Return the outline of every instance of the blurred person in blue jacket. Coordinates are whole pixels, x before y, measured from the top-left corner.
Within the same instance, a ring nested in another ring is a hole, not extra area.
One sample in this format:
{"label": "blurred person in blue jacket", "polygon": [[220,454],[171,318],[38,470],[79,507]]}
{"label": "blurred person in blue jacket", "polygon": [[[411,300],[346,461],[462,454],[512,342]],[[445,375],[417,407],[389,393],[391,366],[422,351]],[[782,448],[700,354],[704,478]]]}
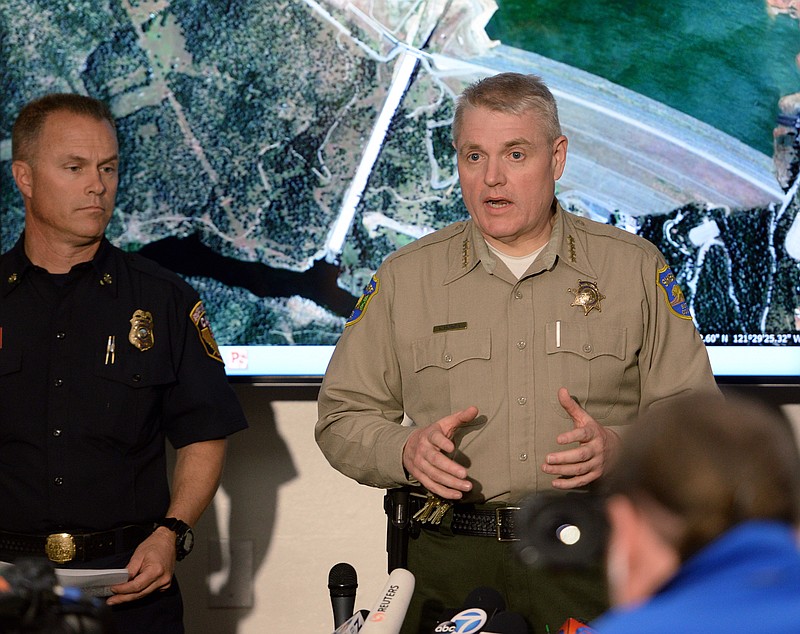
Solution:
{"label": "blurred person in blue jacket", "polygon": [[607,559],[613,609],[591,624],[598,634],[641,633],[747,632],[800,631],[800,554],[797,541],[797,525],[800,514],[800,459],[790,425],[778,412],[754,401],[729,397],[725,402],[700,396],[684,399],[654,413],[630,429],[608,481],[607,513],[611,528]]}

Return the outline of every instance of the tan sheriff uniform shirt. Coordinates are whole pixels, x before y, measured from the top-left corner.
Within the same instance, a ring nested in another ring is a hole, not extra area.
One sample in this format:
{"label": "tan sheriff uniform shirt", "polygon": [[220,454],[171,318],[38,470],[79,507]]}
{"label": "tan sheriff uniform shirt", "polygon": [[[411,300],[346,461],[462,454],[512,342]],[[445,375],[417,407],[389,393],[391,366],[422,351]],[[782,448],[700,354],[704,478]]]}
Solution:
{"label": "tan sheriff uniform shirt", "polygon": [[556,398],[561,385],[600,423],[615,428],[629,424],[641,411],[674,395],[697,390],[717,391],[705,348],[668,267],[655,245],[622,230],[566,213],[558,205],[549,242],[520,281],[493,255],[472,221],[458,222],[400,249],[386,259],[356,307],[335,350],[321,388],[316,439],[332,466],[361,483],[386,488],[409,484],[402,463],[402,448],[412,429],[401,424],[405,415],[420,427],[474,404],[480,417],[457,431],[455,459],[465,465],[475,486],[463,501],[515,501],[532,491],[552,490],[551,477],[540,470],[547,453],[568,448],[556,444],[556,436],[574,426]]}

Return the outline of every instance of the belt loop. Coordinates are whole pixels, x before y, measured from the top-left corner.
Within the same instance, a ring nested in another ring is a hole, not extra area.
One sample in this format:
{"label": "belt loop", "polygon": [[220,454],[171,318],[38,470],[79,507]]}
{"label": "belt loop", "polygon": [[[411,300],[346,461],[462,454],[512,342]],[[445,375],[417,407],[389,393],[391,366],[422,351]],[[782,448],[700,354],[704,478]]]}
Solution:
{"label": "belt loop", "polygon": [[455,505],[452,505],[446,512],[442,518],[438,526],[439,530],[441,534],[451,537],[455,535],[455,534],[452,528],[455,510]]}

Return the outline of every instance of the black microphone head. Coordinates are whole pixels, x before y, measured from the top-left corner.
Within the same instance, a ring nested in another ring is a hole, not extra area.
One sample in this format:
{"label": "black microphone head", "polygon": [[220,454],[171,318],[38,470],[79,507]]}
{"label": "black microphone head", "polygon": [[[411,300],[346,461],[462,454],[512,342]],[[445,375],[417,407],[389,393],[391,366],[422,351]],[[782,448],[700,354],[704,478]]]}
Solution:
{"label": "black microphone head", "polygon": [[357,588],[357,576],[354,567],[348,563],[342,562],[334,565],[329,572],[328,581],[328,586],[331,596],[354,596]]}
{"label": "black microphone head", "polygon": [[496,614],[505,609],[505,602],[503,597],[496,589],[489,587],[479,587],[472,590],[465,599],[460,610],[445,610],[439,618],[434,632],[474,632],[483,631],[483,626]]}
{"label": "black microphone head", "polygon": [[530,631],[524,618],[519,613],[508,611],[502,611],[495,615],[486,625],[482,631],[488,634],[529,634]]}

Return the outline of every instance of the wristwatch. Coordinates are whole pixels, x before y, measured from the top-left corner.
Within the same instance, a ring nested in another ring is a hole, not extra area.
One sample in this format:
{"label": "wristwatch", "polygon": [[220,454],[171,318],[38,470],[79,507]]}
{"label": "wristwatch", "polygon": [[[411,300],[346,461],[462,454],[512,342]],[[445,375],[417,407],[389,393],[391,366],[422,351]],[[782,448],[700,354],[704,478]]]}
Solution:
{"label": "wristwatch", "polygon": [[194,535],[190,526],[181,520],[173,517],[161,519],[155,522],[156,527],[163,526],[176,533],[176,559],[179,561],[191,552],[194,544]]}

